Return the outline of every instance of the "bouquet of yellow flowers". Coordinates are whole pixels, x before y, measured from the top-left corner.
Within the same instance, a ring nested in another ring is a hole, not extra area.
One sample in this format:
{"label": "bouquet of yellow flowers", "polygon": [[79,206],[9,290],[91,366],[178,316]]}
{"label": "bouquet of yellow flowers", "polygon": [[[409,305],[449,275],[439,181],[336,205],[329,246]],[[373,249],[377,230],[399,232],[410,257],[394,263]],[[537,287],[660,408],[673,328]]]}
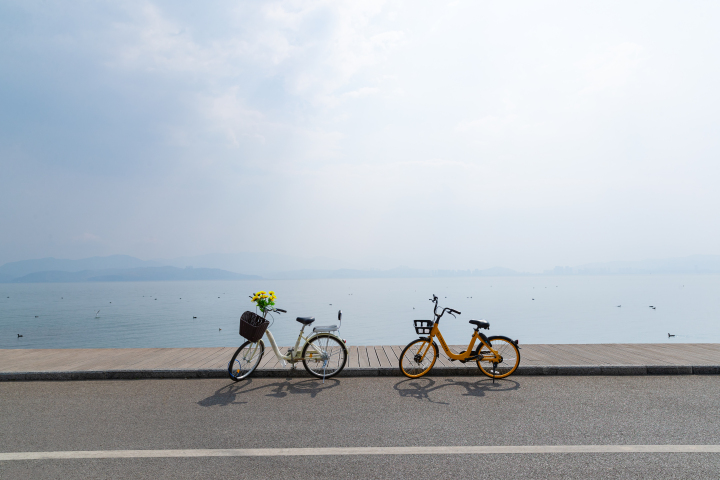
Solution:
{"label": "bouquet of yellow flowers", "polygon": [[269,308],[275,305],[276,296],[274,292],[272,291],[267,292],[263,291],[259,291],[251,296],[252,302],[255,303],[264,316]]}

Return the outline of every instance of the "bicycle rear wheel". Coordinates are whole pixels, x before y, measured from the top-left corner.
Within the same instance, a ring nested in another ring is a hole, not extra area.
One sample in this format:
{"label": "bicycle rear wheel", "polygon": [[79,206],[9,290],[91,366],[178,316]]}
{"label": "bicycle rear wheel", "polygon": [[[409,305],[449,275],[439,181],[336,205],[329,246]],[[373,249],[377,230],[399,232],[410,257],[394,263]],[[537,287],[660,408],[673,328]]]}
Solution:
{"label": "bicycle rear wheel", "polygon": [[238,381],[248,377],[258,366],[264,354],[264,344],[261,339],[257,342],[252,342],[248,341],[240,346],[233,356],[228,366],[228,373],[231,379],[237,382]]}
{"label": "bicycle rear wheel", "polygon": [[340,373],[346,365],[347,357],[347,350],[343,342],[334,335],[326,334],[320,334],[311,337],[304,347],[302,353],[304,368],[313,376],[324,379],[332,377]]}
{"label": "bicycle rear wheel", "polygon": [[428,340],[421,338],[409,343],[402,352],[399,361],[399,365],[401,370],[404,375],[410,378],[418,378],[424,375],[431,370],[437,360],[438,352],[437,344],[433,343]]}
{"label": "bicycle rear wheel", "polygon": [[[488,337],[494,351],[495,349],[501,357],[500,361],[496,363],[491,360],[477,360],[477,364],[483,374],[491,378],[504,378],[512,374],[518,368],[520,361],[520,353],[518,348],[512,340],[506,337],[498,336]],[[492,352],[486,349],[483,350],[484,346],[482,343],[477,349],[475,354],[481,354],[486,357],[492,356]]]}

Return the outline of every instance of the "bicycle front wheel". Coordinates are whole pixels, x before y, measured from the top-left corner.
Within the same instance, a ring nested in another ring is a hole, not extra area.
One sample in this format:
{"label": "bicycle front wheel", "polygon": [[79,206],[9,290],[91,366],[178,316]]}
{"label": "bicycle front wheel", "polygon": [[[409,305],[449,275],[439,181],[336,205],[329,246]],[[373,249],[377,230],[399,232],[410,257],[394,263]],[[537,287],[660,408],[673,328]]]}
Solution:
{"label": "bicycle front wheel", "polygon": [[402,352],[399,360],[400,368],[403,374],[410,378],[418,378],[424,375],[432,369],[438,357],[438,349],[435,343],[422,338],[413,341],[406,346]]}
{"label": "bicycle front wheel", "polygon": [[261,339],[257,342],[252,342],[248,341],[240,346],[233,356],[228,366],[228,373],[231,379],[237,382],[238,381],[248,377],[258,366],[264,354],[264,344]]}
{"label": "bicycle front wheel", "polygon": [[329,378],[338,374],[343,370],[347,360],[347,350],[343,342],[335,336],[328,334],[319,334],[309,339],[302,350],[303,364],[306,370],[312,375],[319,378]]}
{"label": "bicycle front wheel", "polygon": [[500,359],[492,359],[492,354],[482,343],[476,351],[476,354],[480,354],[484,355],[485,359],[476,361],[482,373],[492,378],[505,378],[512,374],[518,368],[520,361],[520,353],[518,348],[512,340],[506,337],[498,336],[488,337],[493,349],[497,351],[501,358]]}

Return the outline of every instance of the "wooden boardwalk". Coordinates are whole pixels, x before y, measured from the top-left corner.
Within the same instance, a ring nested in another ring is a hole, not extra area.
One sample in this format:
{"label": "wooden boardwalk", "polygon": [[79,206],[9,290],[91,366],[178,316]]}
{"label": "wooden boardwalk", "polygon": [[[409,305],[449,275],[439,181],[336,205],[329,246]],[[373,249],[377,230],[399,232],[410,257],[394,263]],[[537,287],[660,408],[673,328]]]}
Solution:
{"label": "wooden boardwalk", "polygon": [[[0,349],[0,379],[31,379],[39,377],[17,375],[29,373],[80,372],[141,372],[176,371],[180,377],[190,372],[207,372],[203,376],[220,376],[225,369],[235,349],[219,347],[213,348],[87,349]],[[540,372],[536,367],[565,367],[662,366],[675,367],[698,366],[713,366],[720,372],[720,344],[560,344],[554,345],[521,345],[521,370]],[[402,346],[348,346],[349,357],[346,372],[366,375],[399,373],[398,360]],[[480,373],[474,363],[452,362],[441,352],[435,368],[446,374]],[[280,373],[291,368],[288,364],[284,366],[268,347],[259,369],[263,371]],[[456,352],[462,351],[462,347],[451,347]],[[706,369],[703,373],[715,373]],[[71,378],[85,378],[80,375]]]}

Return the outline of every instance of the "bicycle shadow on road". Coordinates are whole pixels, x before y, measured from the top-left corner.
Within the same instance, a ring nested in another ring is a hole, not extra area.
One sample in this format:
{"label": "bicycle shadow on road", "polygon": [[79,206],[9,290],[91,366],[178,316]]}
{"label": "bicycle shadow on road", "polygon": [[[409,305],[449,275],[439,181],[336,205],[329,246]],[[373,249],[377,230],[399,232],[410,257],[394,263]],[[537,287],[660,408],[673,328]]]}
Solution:
{"label": "bicycle shadow on road", "polygon": [[443,381],[430,378],[419,378],[417,379],[408,379],[401,381],[394,385],[394,389],[403,397],[415,398],[419,400],[426,400],[433,403],[448,404],[447,402],[436,401],[431,398],[430,394],[442,389],[459,386],[465,389],[465,393],[461,396],[483,397],[490,393],[506,391],[519,390],[520,386],[515,380],[497,379],[493,383],[492,379],[482,379],[474,381],[467,381],[448,378]]}
{"label": "bicycle shadow on road", "polygon": [[249,379],[236,383],[229,384],[219,389],[212,395],[198,402],[198,405],[205,407],[224,406],[235,404],[244,404],[249,402],[242,399],[249,394],[256,392],[268,391],[265,397],[283,398],[289,395],[309,395],[312,399],[322,392],[327,391],[341,384],[337,379],[326,379],[324,383],[321,379],[307,379],[299,380],[289,378],[284,380],[270,383],[258,382],[253,386],[253,379]]}

